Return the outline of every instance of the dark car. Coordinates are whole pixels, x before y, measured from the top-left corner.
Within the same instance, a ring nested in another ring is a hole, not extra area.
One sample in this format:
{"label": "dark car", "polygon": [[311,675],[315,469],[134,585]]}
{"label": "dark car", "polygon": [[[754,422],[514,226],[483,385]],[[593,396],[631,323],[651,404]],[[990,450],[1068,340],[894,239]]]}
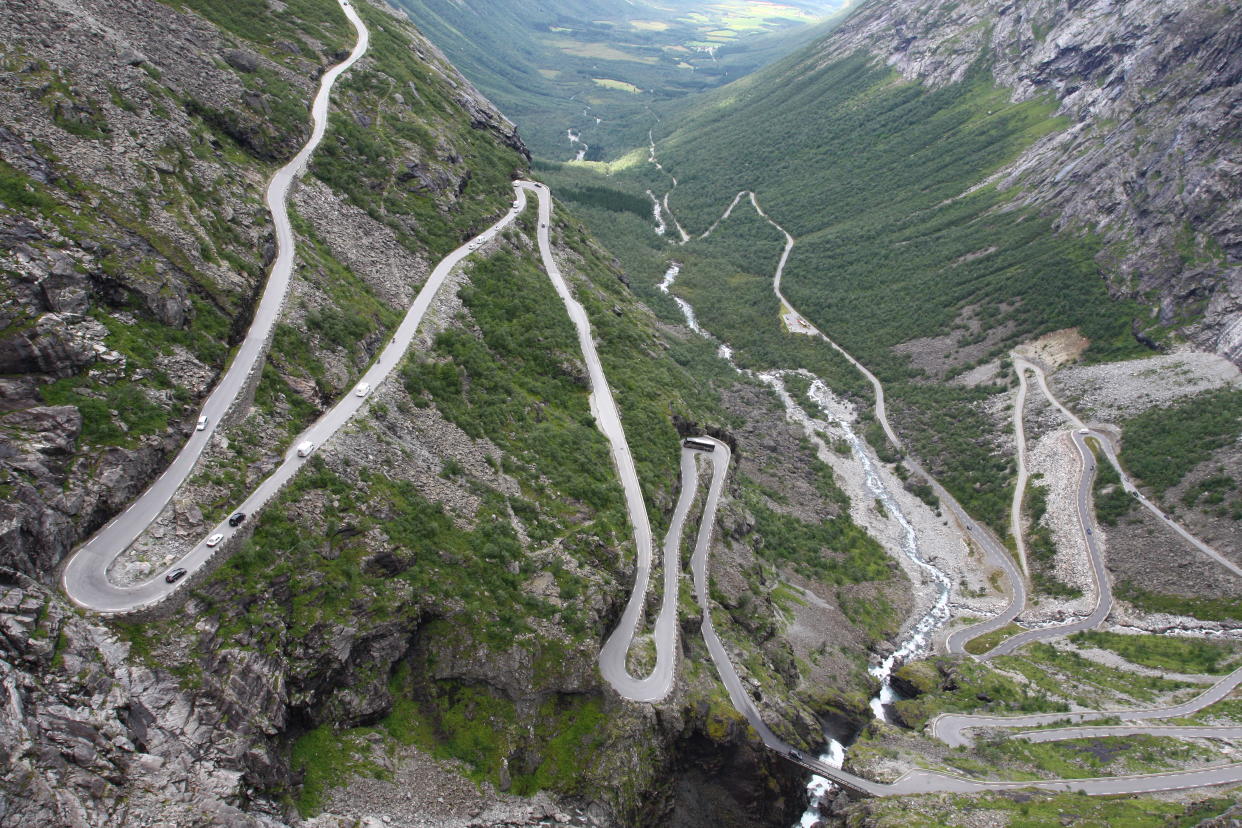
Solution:
{"label": "dark car", "polygon": [[228,522],[231,527],[235,527],[241,524],[246,518],[246,513],[242,512],[238,512],[231,516]]}
{"label": "dark car", "polygon": [[166,574],[165,579],[167,583],[174,583],[186,575],[187,571],[185,568],[176,568]]}

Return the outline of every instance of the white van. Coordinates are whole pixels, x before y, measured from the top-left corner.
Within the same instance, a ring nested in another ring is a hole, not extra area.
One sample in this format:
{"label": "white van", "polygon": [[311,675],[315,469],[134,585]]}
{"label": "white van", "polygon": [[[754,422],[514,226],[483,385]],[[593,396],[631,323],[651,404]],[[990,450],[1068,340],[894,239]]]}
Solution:
{"label": "white van", "polygon": [[309,456],[313,451],[315,447],[315,442],[307,440],[299,444],[297,448],[297,456],[303,458]]}
{"label": "white van", "polygon": [[358,397],[364,397],[368,394],[371,387],[368,382],[360,382],[355,389],[355,395]]}

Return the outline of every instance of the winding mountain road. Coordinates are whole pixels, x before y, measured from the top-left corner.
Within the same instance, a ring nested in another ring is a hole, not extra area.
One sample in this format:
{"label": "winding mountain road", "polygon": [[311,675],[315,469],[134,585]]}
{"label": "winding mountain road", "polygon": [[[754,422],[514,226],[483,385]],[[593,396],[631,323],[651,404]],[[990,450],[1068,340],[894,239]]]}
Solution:
{"label": "winding mountain road", "polygon": [[[888,419],[884,386],[867,367],[798,312],[781,290],[783,272],[796,242],[795,238],[763,210],[754,191],[744,190],[736,194],[720,217],[696,238],[705,239],[729,216],[743,197],[748,197],[754,211],[785,237],[785,242],[773,276],[772,291],[783,308],[788,308],[799,319],[798,332],[820,338],[844,358],[867,379],[873,390],[875,415],[889,441],[903,454],[903,461],[910,470],[926,479],[945,510],[952,516],[967,542],[973,542],[982,550],[985,557],[1002,572],[1009,587],[1009,601],[1001,612],[974,625],[955,631],[945,640],[949,653],[965,653],[965,643],[974,638],[1004,627],[1011,623],[1023,610],[1027,597],[1025,580],[1005,546],[988,528],[971,518],[957,500],[916,460],[907,453],[903,443]],[[675,222],[675,217],[667,207],[668,197],[667,193],[664,200],[667,215]],[[651,149],[651,162],[657,166],[653,142]],[[691,239],[683,233],[682,245]]]}
{"label": "winding mountain road", "polygon": [[[62,573],[62,584],[69,597],[81,606],[103,612],[127,611],[161,599],[169,592],[161,574],[144,583],[123,590],[109,583],[106,573],[108,565],[125,551],[155,520],[193,470],[218,425],[233,406],[259,367],[289,289],[295,257],[295,242],[287,211],[287,197],[292,184],[303,173],[310,157],[325,135],[332,87],[338,78],[363,56],[369,46],[369,31],[347,0],[337,0],[357,33],[357,42],[347,59],[325,72],[311,108],[313,126],[310,138],[296,155],[273,175],[266,190],[266,201],[275,229],[277,253],[247,335],[199,412],[207,421],[206,428],[194,431],[168,467],[127,509],[112,519],[70,557]],[[212,551],[200,546],[177,564],[192,572],[210,558]]]}
{"label": "winding mountain road", "polygon": [[1026,371],[1032,372],[1049,403],[1061,412],[1075,429],[1071,434],[1081,460],[1081,472],[1076,502],[1080,530],[1087,549],[1095,594],[1094,610],[1086,617],[1069,623],[1029,630],[1011,637],[980,656],[981,660],[1014,652],[1027,643],[1070,635],[1077,632],[1095,629],[1104,623],[1114,606],[1111,584],[1103,554],[1099,547],[1099,535],[1093,526],[1092,489],[1096,473],[1097,457],[1086,443],[1087,437],[1097,440],[1110,464],[1118,471],[1124,488],[1168,526],[1206,555],[1237,574],[1242,574],[1239,568],[1214,549],[1193,536],[1143,497],[1119,463],[1109,433],[1087,426],[1051,392],[1044,369],[1034,361],[1013,353],[1014,366],[1020,380],[1018,397],[1015,407],[1014,420],[1019,456],[1019,476],[1014,498],[1011,519],[1015,536],[1021,536],[1020,507],[1022,494],[1026,481],[1024,433],[1021,428],[1026,388]]}
{"label": "winding mountain road", "polygon": [[[1188,701],[1175,705],[1147,708],[1045,713],[1007,716],[965,714],[940,714],[929,723],[929,730],[933,736],[951,746],[963,746],[973,743],[966,731],[978,728],[1028,728],[1065,722],[1077,723],[1113,717],[1117,717],[1129,722],[1186,717],[1228,697],[1242,682],[1242,667],[1220,679],[1209,688]],[[1059,728],[1040,733],[1056,733],[1077,728]],[[1143,732],[1153,728],[1138,728]],[[1043,736],[1042,741],[1052,740]],[[1221,731],[1229,728],[1215,728]]]}
{"label": "winding mountain road", "polygon": [[[707,565],[717,509],[731,457],[728,445],[708,437],[695,438],[715,445],[713,452],[706,453],[683,447],[679,509],[693,502],[699,480],[693,465],[700,456],[710,461],[712,475],[691,560],[695,592],[703,616],[702,630],[709,653],[735,709],[744,716],[766,746],[809,771],[856,792],[873,796],[900,796],[938,792],[972,793],[1030,788],[1058,791],[1080,791],[1094,796],[1153,792],[1242,782],[1242,763],[1219,765],[1195,770],[1116,777],[1010,781],[984,781],[928,770],[911,770],[892,783],[880,783],[832,766],[782,740],[764,720],[713,627]],[[1241,668],[1190,701],[1173,706],[1148,710],[1042,714],[1014,717],[942,715],[933,721],[933,735],[951,745],[968,745],[964,730],[980,727],[1030,727],[1062,721],[1077,721],[1121,715],[1130,720],[1186,716],[1226,697],[1242,680]],[[1130,726],[1130,732],[1152,732],[1156,735],[1230,737],[1242,728],[1189,726],[1175,728]],[[1040,731],[1040,741],[1082,737],[1077,728]]]}
{"label": "winding mountain road", "polygon": [[1010,517],[1011,533],[1015,541],[1017,555],[1024,577],[1030,576],[1021,516],[1022,505],[1029,476],[1024,421],[1025,406],[1028,389],[1025,367],[1019,368],[1015,365],[1019,386],[1014,404],[1012,420],[1015,438],[1017,469],[1015,488],[1011,503],[1011,513]]}
{"label": "winding mountain road", "polygon": [[[157,604],[185,584],[215,556],[219,547],[210,548],[202,541],[172,566],[188,570],[185,578],[168,584],[164,571],[141,583],[120,587],[108,578],[108,567],[148,528],[192,471],[216,425],[245,389],[249,373],[258,369],[270,333],[279,316],[291,277],[295,249],[285,201],[291,185],[304,170],[308,159],[324,135],[332,85],[367,50],[369,32],[350,4],[340,0],[342,9],[358,31],[358,41],[349,58],[325,74],[312,109],[315,125],[310,139],[294,159],[276,173],[266,193],[276,230],[278,252],[252,325],[234,360],[203,406],[209,427],[193,433],[171,465],[139,498],[77,550],[66,562],[60,579],[66,595],[80,607],[107,614],[131,612]],[[467,256],[514,221],[526,206],[526,193],[534,183],[515,183],[516,204],[489,228],[442,259],[426,280],[388,344],[359,380],[376,387],[399,365],[434,297],[452,270]],[[349,392],[294,440],[280,464],[235,510],[255,516],[305,464],[307,458],[299,457],[296,447],[305,440],[321,446],[369,401]],[[238,530],[223,520],[205,534],[222,534],[226,540]]]}
{"label": "winding mountain road", "polygon": [[[482,233],[441,260],[425,282],[394,335],[361,380],[377,387],[400,363],[432,301],[454,267],[515,220],[525,208],[529,192],[539,199],[537,240],[544,267],[575,326],[591,383],[590,406],[598,427],[608,440],[634,533],[637,562],[635,583],[620,623],[600,649],[601,675],[625,698],[642,703],[663,699],[673,687],[677,657],[677,614],[681,538],[697,492],[699,459],[708,458],[712,472],[690,564],[695,590],[703,615],[702,628],[707,647],[732,702],[770,748],[809,770],[866,795],[890,796],[937,791],[966,792],[1033,787],[1104,795],[1242,782],[1242,765],[1226,765],[1194,771],[1102,779],[987,782],[925,770],[912,771],[890,784],[874,782],[831,766],[785,743],[764,721],[713,627],[709,594],[708,559],[717,510],[732,458],[728,445],[708,437],[698,438],[710,452],[683,445],[681,460],[681,491],[665,543],[662,602],[653,633],[658,657],[650,676],[634,678],[624,664],[645,604],[654,556],[650,525],[637,474],[618,411],[596,350],[588,316],[558,269],[550,244],[552,201],[546,185],[517,180],[514,207]],[[349,59],[326,73],[312,109],[315,124],[311,139],[294,160],[277,172],[267,192],[280,250],[250,330],[232,364],[203,407],[210,427],[193,435],[169,469],[138,500],[70,557],[61,577],[65,592],[80,606],[103,613],[126,612],[161,602],[190,579],[168,584],[161,575],[127,588],[110,583],[107,568],[153,520],[193,469],[216,424],[244,390],[248,373],[256,370],[291,277],[294,241],[285,206],[288,191],[323,135],[332,82],[367,50],[368,30],[346,0],[338,0],[358,32],[358,41]],[[1022,580],[1004,547],[970,519],[952,497],[908,457],[905,462],[930,480],[938,495],[972,538],[1007,572],[1015,588],[1009,612],[1017,613],[1025,599]],[[349,393],[293,442],[328,440],[366,404],[366,398]],[[256,514],[304,464],[305,460],[292,448],[278,467],[238,508]],[[964,738],[963,731],[976,726],[1030,727],[1046,721],[1040,717],[941,717],[933,725],[946,740]],[[1224,697],[1242,681],[1240,669],[1189,703],[1156,711],[1125,711],[1130,720],[1185,715]],[[873,374],[813,326],[807,326],[859,369],[876,390],[876,414],[893,445],[902,446],[885,415],[883,387]],[[202,543],[176,564],[193,574],[215,554]],[[780,276],[795,240],[785,232],[787,242],[772,286],[779,300],[792,308],[780,291]],[[1114,712],[1054,714],[1054,721],[1118,715]],[[234,530],[222,523],[212,531],[228,534]],[[752,192],[749,199],[761,216],[766,217]],[[979,634],[980,625],[958,633]]]}
{"label": "winding mountain road", "polygon": [[1079,529],[1086,545],[1093,578],[1095,598],[1092,611],[1085,618],[1065,624],[1028,630],[1007,639],[979,657],[982,661],[998,655],[1009,654],[1031,642],[1067,636],[1077,632],[1096,629],[1103,623],[1114,607],[1110,580],[1099,543],[1099,536],[1092,524],[1092,486],[1096,475],[1094,455],[1085,442],[1091,432],[1084,428],[1074,432],[1071,436],[1083,464],[1076,499]]}
{"label": "winding mountain road", "polygon": [[[1242,576],[1242,568],[1231,561],[1214,548],[1200,540],[1171,518],[1141,493],[1135,483],[1119,462],[1112,435],[1102,430],[1092,429],[1092,435],[1098,439],[1109,462],[1118,473],[1125,491],[1135,497],[1136,501],[1150,512],[1164,525],[1173,531],[1206,556],[1237,575]],[[1089,428],[1055,396],[1050,387],[1043,367],[1034,361],[1015,355],[1015,369],[1021,364],[1033,372],[1046,398],[1079,430]]]}
{"label": "winding mountain road", "polygon": [[665,546],[663,599],[654,630],[657,659],[651,674],[644,678],[634,678],[627,671],[626,656],[644,610],[654,554],[651,528],[636,469],[625,435],[619,412],[600,363],[589,319],[584,307],[574,297],[553,256],[549,239],[552,206],[551,197],[546,185],[520,181],[518,187],[534,191],[539,199],[539,226],[537,238],[543,264],[576,329],[583,358],[587,366],[590,382],[590,408],[598,428],[609,442],[610,450],[621,484],[633,531],[637,560],[635,583],[620,622],[605,642],[599,657],[601,673],[620,695],[633,701],[652,702],[664,698],[673,686],[676,662],[677,606],[680,571],[679,548],[682,524],[690,504],[679,501]]}
{"label": "winding mountain road", "polygon": [[[715,441],[717,448],[712,454],[713,477],[691,563],[696,593],[703,615],[703,633],[711,656],[732,702],[768,747],[810,771],[858,793],[883,797],[936,792],[966,793],[1029,788],[1103,795],[1136,794],[1242,782],[1242,762],[1195,770],[1101,778],[1012,781],[983,781],[927,770],[911,770],[891,784],[874,782],[830,765],[786,743],[766,724],[738,675],[713,627],[707,583],[707,558],[719,493],[729,464],[728,446]],[[1026,458],[1021,415],[1027,389],[1024,370],[1032,370],[1049,399],[1077,428],[1071,436],[1082,461],[1077,500],[1080,528],[1087,545],[1097,588],[1094,609],[1086,618],[1071,624],[1024,632],[1007,640],[981,658],[1010,652],[1031,641],[1060,636],[1101,625],[1111,610],[1112,600],[1107,571],[1093,530],[1090,499],[1096,461],[1085,441],[1088,436],[1100,438],[1114,466],[1118,466],[1106,435],[1091,431],[1054,397],[1039,366],[1014,357],[1020,380],[1019,406],[1014,419],[1022,458]],[[1170,718],[1191,714],[1228,696],[1242,681],[1241,668],[1190,701],[1170,707],[1135,711],[1108,711],[1049,714],[1020,717],[942,715],[933,722],[933,734],[952,745],[965,744],[963,731],[976,727],[1020,727],[1121,716],[1131,720]],[[950,653],[962,653],[968,640],[1008,625],[1023,609],[1026,597],[1025,582],[1003,544],[969,517],[953,497],[911,457],[904,458],[908,466],[925,477],[964,531],[1008,577],[1012,595],[1004,611],[988,620],[956,631],[945,642]],[[787,239],[773,278],[773,291],[780,302],[798,317],[798,331],[821,337],[868,379],[874,391],[876,416],[889,440],[900,450],[903,445],[888,421],[882,384],[865,366],[801,316],[780,290],[781,275],[796,240],[762,211],[754,192],[742,191],[735,196],[721,217],[697,238],[706,238],[733,210],[743,195],[748,195],[755,210]],[[1148,727],[1127,725],[1118,727],[1128,733],[1230,737],[1242,727]],[[682,449],[682,491],[678,506],[678,526],[684,518],[683,505],[692,501],[698,475],[687,474],[688,449]],[[1038,731],[1040,742],[1093,736],[1092,729],[1067,727]],[[1016,522],[1020,515],[1021,488],[1014,498],[1011,516]],[[666,194],[663,203],[668,216],[675,222]],[[650,160],[656,163],[653,141]],[[682,230],[682,244],[689,239]]]}

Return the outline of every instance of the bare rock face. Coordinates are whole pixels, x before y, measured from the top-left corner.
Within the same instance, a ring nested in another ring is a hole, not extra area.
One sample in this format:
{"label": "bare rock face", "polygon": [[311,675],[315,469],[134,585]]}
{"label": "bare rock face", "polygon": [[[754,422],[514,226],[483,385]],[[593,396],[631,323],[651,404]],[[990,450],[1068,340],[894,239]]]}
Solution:
{"label": "bare rock face", "polygon": [[241,784],[242,772],[262,756],[248,751],[249,743],[211,703],[189,696],[168,674],[159,675],[131,658],[131,649],[100,626],[83,621],[46,590],[21,576],[0,573],[0,817],[11,828],[44,826],[165,825],[211,824],[251,827],[274,824],[263,818],[242,813],[231,804],[246,795]]}
{"label": "bare rock face", "polygon": [[1022,201],[1057,212],[1061,227],[1097,232],[1109,245],[1100,261],[1116,294],[1156,300],[1156,316],[1150,324],[1178,326],[1199,346],[1242,364],[1242,149],[1235,139],[1242,127],[1242,9],[1227,0],[1160,1],[1044,0],[1014,4],[1000,0],[925,3],[899,0],[865,5],[825,42],[824,59],[835,59],[865,49],[909,79],[939,87],[962,79],[983,55],[997,84],[1012,89],[1015,101],[1051,95],[1070,128],[1037,142],[997,177],[1002,185],[1022,187]]}

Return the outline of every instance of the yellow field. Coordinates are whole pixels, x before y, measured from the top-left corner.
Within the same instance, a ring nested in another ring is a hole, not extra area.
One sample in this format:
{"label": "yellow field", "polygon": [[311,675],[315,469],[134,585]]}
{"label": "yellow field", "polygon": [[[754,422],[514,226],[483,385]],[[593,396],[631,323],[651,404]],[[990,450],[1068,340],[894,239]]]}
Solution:
{"label": "yellow field", "polygon": [[551,69],[544,69],[542,68],[537,71],[544,77],[550,79],[554,79],[558,77],[562,74],[561,70]]}
{"label": "yellow field", "polygon": [[633,28],[642,31],[665,31],[670,27],[668,23],[660,21],[632,20],[629,25]]}
{"label": "yellow field", "polygon": [[614,79],[604,78],[591,78],[595,83],[606,88],[638,94],[642,91],[639,87],[631,83]]}
{"label": "yellow field", "polygon": [[679,21],[701,28],[710,26],[716,28],[703,36],[713,40],[728,39],[747,32],[754,33],[774,28],[770,20],[774,18],[805,23],[813,21],[815,17],[795,7],[776,2],[766,2],[762,0],[719,0],[719,2],[709,3],[702,12],[692,12],[682,17]]}
{"label": "yellow field", "polygon": [[604,44],[565,40],[557,40],[551,42],[555,47],[566,53],[579,57],[619,61],[626,61],[650,64],[656,62],[656,58],[634,55]]}
{"label": "yellow field", "polygon": [[567,163],[587,169],[603,175],[609,175],[627,168],[633,168],[647,163],[647,151],[645,147],[635,149],[615,161],[609,162],[587,161],[572,161]]}

